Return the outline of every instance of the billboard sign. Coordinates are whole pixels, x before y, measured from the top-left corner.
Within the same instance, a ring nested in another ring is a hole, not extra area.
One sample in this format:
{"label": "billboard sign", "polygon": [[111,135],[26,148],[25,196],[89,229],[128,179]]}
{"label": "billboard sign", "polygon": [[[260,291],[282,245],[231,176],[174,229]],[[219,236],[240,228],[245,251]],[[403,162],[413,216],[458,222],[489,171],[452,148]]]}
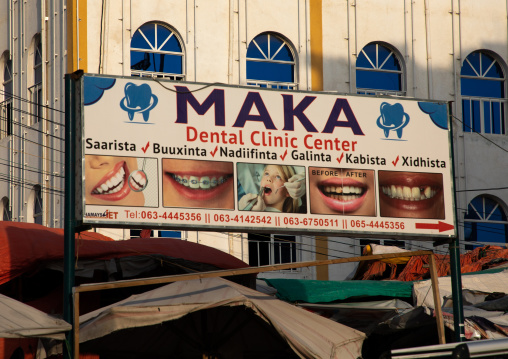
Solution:
{"label": "billboard sign", "polygon": [[82,101],[80,108],[82,157],[78,170],[80,174],[78,222],[98,226],[111,226],[240,231],[299,232],[303,233],[423,237],[456,236],[455,224],[451,150],[447,103],[390,98],[243,87],[223,85],[163,81],[130,77],[110,77],[86,75],[81,79]]}

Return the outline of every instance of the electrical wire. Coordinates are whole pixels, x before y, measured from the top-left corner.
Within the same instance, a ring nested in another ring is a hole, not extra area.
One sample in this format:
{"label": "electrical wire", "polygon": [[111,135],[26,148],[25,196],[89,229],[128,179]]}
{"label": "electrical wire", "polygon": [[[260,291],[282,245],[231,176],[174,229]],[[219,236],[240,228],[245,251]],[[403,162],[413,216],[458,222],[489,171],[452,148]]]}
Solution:
{"label": "electrical wire", "polygon": [[65,113],[65,111],[55,108],[45,105],[40,104],[37,102],[32,101],[17,95],[7,92],[4,90],[0,89],[0,94],[2,94],[10,97],[9,99],[2,102],[3,104],[11,99],[14,99],[31,104],[37,105],[52,111],[63,113]]}
{"label": "electrical wire", "polygon": [[[64,176],[47,172],[46,172],[39,170],[34,170],[29,168],[32,166],[25,165],[25,168],[18,166],[14,166],[13,164],[7,163],[2,163],[0,162],[0,164],[9,168],[14,168],[29,172],[36,173],[42,175],[55,177],[64,178]],[[6,160],[1,160],[0,158],[0,161],[5,161]]]}
{"label": "electrical wire", "polygon": [[504,190],[508,189],[508,187],[493,187],[491,188],[473,189],[455,190],[455,192],[467,192],[484,191],[503,190]]}
{"label": "electrical wire", "polygon": [[24,138],[21,136],[14,134],[12,134],[8,136],[12,136],[23,140],[24,141],[35,144],[36,145],[40,147],[47,148],[54,151],[62,153],[65,151],[57,149],[50,146],[44,145],[34,141]]}
{"label": "electrical wire", "polygon": [[[43,160],[44,161],[49,161],[49,162],[58,164],[62,165],[65,163],[60,161],[54,160],[50,160],[49,158],[40,156],[35,154],[30,153],[25,151],[19,150],[16,151],[25,155],[35,157]],[[0,147],[4,148],[8,150],[10,149],[6,146],[0,145]],[[20,163],[15,163],[18,164]]]}
{"label": "electrical wire", "polygon": [[472,133],[474,133],[478,135],[484,139],[500,149],[505,152],[508,152],[508,150],[500,146],[496,143],[485,136],[483,134],[476,131],[471,127],[463,122],[463,121],[454,115],[452,114],[450,114],[453,118],[457,120],[465,126],[470,129]]}
{"label": "electrical wire", "polygon": [[222,86],[226,85],[224,83],[216,82],[205,85],[202,87],[194,90],[184,91],[180,91],[172,89],[166,86],[156,78],[154,77],[148,77],[148,79],[150,79],[156,82],[162,87],[167,90],[171,92],[183,94],[187,94],[197,92],[205,89],[212,86]]}
{"label": "electrical wire", "polygon": [[[50,134],[46,133],[42,130],[37,129],[33,126],[40,122],[37,122],[32,125],[23,124],[22,122],[18,122],[16,123],[12,123],[12,125],[14,125],[18,126],[22,128],[28,129],[32,131],[41,133],[46,136],[48,136],[65,142],[65,138],[60,137]],[[32,113],[21,110],[16,110],[20,113],[25,114],[32,117],[38,117],[42,120],[45,120],[37,116],[33,115]],[[0,120],[6,120],[7,122],[7,117],[4,116],[0,116]]]}
{"label": "electrical wire", "polygon": [[0,174],[0,181],[19,186],[23,188],[29,189],[33,189],[37,185],[41,187],[42,191],[45,193],[52,193],[64,196],[64,190],[63,192],[62,188],[49,186],[43,186],[38,183],[31,182],[27,181],[12,180],[3,175]]}

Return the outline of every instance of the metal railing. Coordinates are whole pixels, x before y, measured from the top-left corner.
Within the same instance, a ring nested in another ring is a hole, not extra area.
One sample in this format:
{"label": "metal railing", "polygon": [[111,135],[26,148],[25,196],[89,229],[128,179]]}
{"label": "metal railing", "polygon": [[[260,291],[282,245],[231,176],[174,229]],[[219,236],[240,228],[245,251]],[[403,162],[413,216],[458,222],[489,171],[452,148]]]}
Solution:
{"label": "metal railing", "polygon": [[185,75],[181,74],[175,74],[159,72],[149,72],[138,70],[131,70],[131,76],[140,77],[162,78],[165,79],[177,81],[184,81],[185,79]]}
{"label": "metal railing", "polygon": [[263,80],[247,80],[247,85],[265,88],[282,89],[293,90],[297,90],[298,88],[298,83],[286,82],[265,81]]}
{"label": "metal railing", "polygon": [[385,90],[365,89],[357,89],[357,94],[365,95],[378,96],[405,96],[405,91],[399,91]]}

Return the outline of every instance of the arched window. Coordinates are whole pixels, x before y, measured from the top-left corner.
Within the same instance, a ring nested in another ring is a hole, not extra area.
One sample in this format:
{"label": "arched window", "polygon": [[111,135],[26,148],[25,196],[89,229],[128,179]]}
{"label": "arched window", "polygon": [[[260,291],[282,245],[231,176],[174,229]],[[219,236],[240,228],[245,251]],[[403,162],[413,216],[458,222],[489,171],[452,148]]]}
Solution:
{"label": "arched window", "polygon": [[172,79],[173,80],[184,80],[184,56],[182,43],[176,33],[168,27],[159,23],[147,23],[138,28],[134,34],[131,41],[131,75],[143,77],[147,76]]}
{"label": "arched window", "polygon": [[3,100],[0,104],[0,139],[12,135],[12,125],[13,121],[12,114],[13,97],[12,99],[13,90],[12,67],[12,60],[8,59],[8,54],[6,54],[3,61],[4,65],[3,73],[2,90],[1,99],[3,96]]}
{"label": "arched window", "polygon": [[28,199],[27,206],[28,207],[27,222],[39,224],[43,225],[43,205],[42,200],[43,202],[41,186],[39,185],[35,185],[32,190]]}
{"label": "arched window", "polygon": [[32,116],[31,125],[39,122],[42,117],[42,51],[42,44],[39,35],[35,40],[34,52],[33,59],[33,85],[28,89],[30,94],[30,98],[32,109]]}
{"label": "arched window", "polygon": [[379,43],[372,43],[365,46],[361,51],[358,56],[356,64],[356,81],[357,93],[362,94],[375,95],[382,94],[405,95],[405,87],[404,72],[401,63],[397,54],[388,47]]}
{"label": "arched window", "polygon": [[466,57],[462,66],[461,73],[461,87],[463,122],[463,132],[474,132],[490,134],[506,134],[506,122],[505,75],[501,65],[493,56],[481,51],[475,51]]}
{"label": "arched window", "polygon": [[[464,237],[467,242],[478,242],[496,244],[496,243],[503,244],[508,243],[508,222],[505,212],[499,203],[493,198],[485,196],[477,196],[469,203],[467,211],[464,216]],[[473,249],[474,245],[467,245],[466,249]]]}
{"label": "arched window", "polygon": [[286,89],[297,89],[298,86],[295,73],[296,67],[294,52],[288,42],[281,37],[271,33],[266,33],[257,36],[252,40],[247,49],[246,67],[247,85],[271,88]]}
{"label": "arched window", "polygon": [[0,202],[0,212],[1,220],[4,221],[9,221],[12,219],[11,212],[9,206],[9,201],[7,197],[3,197],[1,201]]}

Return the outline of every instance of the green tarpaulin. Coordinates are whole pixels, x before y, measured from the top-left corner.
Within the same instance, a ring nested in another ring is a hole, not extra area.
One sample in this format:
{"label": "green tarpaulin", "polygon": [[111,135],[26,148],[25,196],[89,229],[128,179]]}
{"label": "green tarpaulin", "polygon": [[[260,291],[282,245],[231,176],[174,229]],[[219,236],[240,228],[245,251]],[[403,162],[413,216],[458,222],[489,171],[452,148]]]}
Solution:
{"label": "green tarpaulin", "polygon": [[264,279],[268,284],[277,289],[277,296],[281,299],[290,302],[325,303],[356,297],[374,297],[381,296],[401,298],[408,298],[412,297],[413,282],[389,281],[371,281],[367,280],[355,281],[329,281],[311,280],[289,279]]}

